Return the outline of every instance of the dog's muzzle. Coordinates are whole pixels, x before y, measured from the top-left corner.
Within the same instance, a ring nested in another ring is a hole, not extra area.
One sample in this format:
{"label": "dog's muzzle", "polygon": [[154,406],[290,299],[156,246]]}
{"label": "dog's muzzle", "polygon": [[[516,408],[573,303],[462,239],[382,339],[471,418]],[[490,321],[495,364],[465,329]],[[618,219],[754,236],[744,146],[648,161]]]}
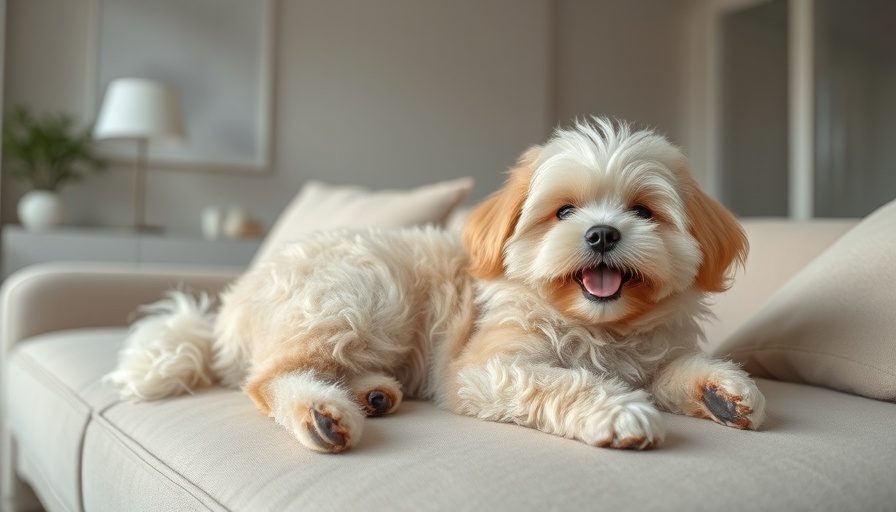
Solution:
{"label": "dog's muzzle", "polygon": [[[580,270],[574,277],[581,287],[586,298],[596,301],[611,301],[620,297],[623,285],[631,276],[624,272],[605,263],[600,263],[598,265]],[[587,245],[595,254],[604,255],[613,250],[621,239],[621,232],[614,227],[607,225],[595,225],[588,229],[584,236]]]}

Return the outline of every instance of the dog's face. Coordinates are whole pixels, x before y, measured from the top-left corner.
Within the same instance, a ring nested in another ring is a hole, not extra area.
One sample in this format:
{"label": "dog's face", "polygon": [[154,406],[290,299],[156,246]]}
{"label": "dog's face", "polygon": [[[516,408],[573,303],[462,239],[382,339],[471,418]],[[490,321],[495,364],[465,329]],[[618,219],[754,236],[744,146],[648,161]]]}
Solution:
{"label": "dog's face", "polygon": [[740,227],[729,212],[697,188],[681,152],[662,137],[650,131],[631,132],[630,127],[595,118],[594,124],[578,124],[574,130],[559,130],[544,147],[530,149],[511,173],[508,184],[472,212],[463,236],[473,261],[472,274],[483,279],[505,278],[526,284],[565,315],[587,324],[623,324],[647,314],[662,300],[688,290],[719,291],[726,289],[728,268],[746,254],[746,240]]}

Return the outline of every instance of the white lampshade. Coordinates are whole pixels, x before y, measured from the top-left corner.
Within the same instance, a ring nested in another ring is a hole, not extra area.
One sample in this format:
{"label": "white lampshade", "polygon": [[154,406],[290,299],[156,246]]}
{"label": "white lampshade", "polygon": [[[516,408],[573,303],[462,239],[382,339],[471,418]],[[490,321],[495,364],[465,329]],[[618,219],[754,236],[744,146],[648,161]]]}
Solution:
{"label": "white lampshade", "polygon": [[168,145],[183,143],[186,137],[180,103],[176,89],[161,82],[138,78],[120,78],[112,81],[108,85],[94,129],[94,138],[99,139],[142,139],[153,144]]}

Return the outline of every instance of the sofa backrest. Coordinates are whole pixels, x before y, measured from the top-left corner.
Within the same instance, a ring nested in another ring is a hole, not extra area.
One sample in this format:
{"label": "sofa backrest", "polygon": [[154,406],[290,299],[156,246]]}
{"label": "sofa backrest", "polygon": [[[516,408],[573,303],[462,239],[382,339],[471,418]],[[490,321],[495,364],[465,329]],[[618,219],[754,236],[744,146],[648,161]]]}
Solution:
{"label": "sofa backrest", "polygon": [[858,219],[818,219],[807,221],[795,221],[781,218],[769,219],[740,219],[750,241],[750,251],[744,268],[738,271],[731,289],[714,297],[712,309],[717,319],[708,321],[705,327],[709,347],[718,345],[755,313],[778,288],[858,222]]}

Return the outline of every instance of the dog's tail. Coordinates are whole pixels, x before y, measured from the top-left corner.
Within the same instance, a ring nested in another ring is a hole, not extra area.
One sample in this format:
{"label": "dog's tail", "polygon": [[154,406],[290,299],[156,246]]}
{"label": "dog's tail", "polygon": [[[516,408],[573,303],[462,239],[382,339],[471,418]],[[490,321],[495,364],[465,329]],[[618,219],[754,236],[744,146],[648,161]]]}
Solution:
{"label": "dog's tail", "polygon": [[120,353],[117,368],[105,377],[104,381],[117,388],[122,397],[137,400],[154,400],[189,392],[197,388],[213,384],[216,380],[211,368],[214,321],[213,299],[204,293],[194,297],[185,292],[177,290],[168,292],[163,300],[139,308],[146,315],[132,325],[125,346]]}

